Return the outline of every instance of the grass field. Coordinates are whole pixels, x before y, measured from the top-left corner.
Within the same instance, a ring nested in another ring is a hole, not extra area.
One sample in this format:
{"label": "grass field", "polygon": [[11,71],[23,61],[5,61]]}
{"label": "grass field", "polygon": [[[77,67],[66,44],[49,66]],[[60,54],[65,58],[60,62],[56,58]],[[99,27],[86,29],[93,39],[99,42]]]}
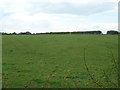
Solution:
{"label": "grass field", "polygon": [[77,88],[77,87],[81,88],[102,87],[108,88],[113,87],[117,87],[117,72],[115,66],[115,61],[117,64],[118,56],[118,36],[116,35],[4,35],[2,36],[3,44],[2,42],[3,48],[3,53],[2,51],[3,57],[2,63],[3,67],[3,88]]}

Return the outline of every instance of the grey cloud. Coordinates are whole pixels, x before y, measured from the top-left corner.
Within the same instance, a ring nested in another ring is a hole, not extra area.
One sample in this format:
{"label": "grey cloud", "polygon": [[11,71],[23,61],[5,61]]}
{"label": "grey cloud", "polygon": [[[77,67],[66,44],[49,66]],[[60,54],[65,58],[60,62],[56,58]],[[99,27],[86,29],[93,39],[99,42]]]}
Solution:
{"label": "grey cloud", "polygon": [[5,17],[3,22],[0,21],[0,25],[3,25],[1,26],[0,27],[0,32],[3,28],[5,32],[6,31],[9,29],[10,30],[19,30],[17,31],[22,30],[24,31],[29,30],[35,30],[33,29],[37,30],[35,29],[41,29],[50,28],[51,26],[50,22],[49,22],[45,20],[34,22],[29,22],[25,21],[23,22],[22,20],[18,20],[7,17],[6,18]]}
{"label": "grey cloud", "polygon": [[[101,13],[109,10],[114,9],[114,7],[118,4],[111,2],[97,3],[85,4],[81,5],[77,5],[70,3],[66,2],[68,3],[57,3],[55,4],[47,2],[48,3],[41,3],[35,2],[30,4],[29,4],[26,6],[27,8],[25,9],[27,10],[31,13],[29,14],[41,13],[45,13],[60,14],[68,14],[83,15],[90,15],[98,13]],[[28,8],[27,6],[29,6]]]}
{"label": "grey cloud", "polygon": [[9,12],[2,12],[4,13],[0,13],[0,19],[11,15],[15,13]]}
{"label": "grey cloud", "polygon": [[[28,0],[30,1],[26,1],[22,3],[16,3],[8,2],[0,4],[1,5],[5,5],[5,7],[4,8],[0,6],[0,12],[2,12],[2,14],[0,14],[0,16],[9,15],[11,15],[14,11],[15,14],[16,12],[15,13],[14,10],[15,8],[19,8],[23,10],[24,10],[30,14],[28,15],[32,15],[38,13],[43,13],[58,14],[68,14],[81,15],[85,16],[83,15],[90,15],[104,12],[109,10],[114,9],[115,6],[117,6],[117,3],[111,2],[95,3],[82,4],[78,5],[80,4],[77,5],[72,3],[67,2],[59,3],[43,2],[39,0]],[[4,11],[8,11],[10,13],[6,14],[8,13]],[[18,10],[17,12],[18,12],[22,12]],[[11,13],[12,10],[13,12]]]}

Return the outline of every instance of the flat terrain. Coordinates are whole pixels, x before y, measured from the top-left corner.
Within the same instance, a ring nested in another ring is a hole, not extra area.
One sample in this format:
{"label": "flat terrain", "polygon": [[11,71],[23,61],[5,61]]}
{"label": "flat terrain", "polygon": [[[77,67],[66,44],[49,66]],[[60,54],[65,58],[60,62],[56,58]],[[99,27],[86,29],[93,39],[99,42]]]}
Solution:
{"label": "flat terrain", "polygon": [[3,57],[2,63],[3,67],[3,87],[6,88],[42,88],[40,87],[47,88],[73,88],[78,87],[82,88],[93,87],[106,87],[104,88],[112,87],[116,87],[117,83],[117,76],[116,65],[118,58],[118,36],[116,35],[4,35],[2,36],[3,44],[3,53],[2,51]]}

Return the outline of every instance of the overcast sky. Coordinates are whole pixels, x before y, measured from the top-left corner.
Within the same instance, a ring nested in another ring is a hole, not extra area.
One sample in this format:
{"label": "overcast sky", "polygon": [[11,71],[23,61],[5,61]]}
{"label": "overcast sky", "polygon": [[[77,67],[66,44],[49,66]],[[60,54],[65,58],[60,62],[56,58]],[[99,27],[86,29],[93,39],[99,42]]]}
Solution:
{"label": "overcast sky", "polygon": [[0,0],[0,31],[5,32],[23,32],[27,31],[34,32],[43,32],[62,31],[81,31],[96,30],[100,30],[104,33],[106,33],[107,30],[118,30],[118,1],[120,0]]}

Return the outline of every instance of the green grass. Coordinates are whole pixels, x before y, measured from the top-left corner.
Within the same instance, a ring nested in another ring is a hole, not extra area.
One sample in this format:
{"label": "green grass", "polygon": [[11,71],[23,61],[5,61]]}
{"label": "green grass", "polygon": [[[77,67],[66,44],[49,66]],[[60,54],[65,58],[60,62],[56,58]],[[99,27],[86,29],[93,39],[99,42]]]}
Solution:
{"label": "green grass", "polygon": [[[96,78],[100,84],[102,84],[104,88],[111,87],[115,87],[115,85],[111,83],[112,82],[116,84],[117,84],[117,74],[114,69],[113,66],[113,62],[112,58],[114,57],[114,60],[118,61],[118,36],[116,35],[4,35],[2,36],[3,44],[3,53],[2,51],[3,57],[2,63],[3,67],[3,87],[6,88],[24,88],[25,85],[31,83],[28,87],[29,88],[39,88],[43,87],[48,88],[73,88],[78,87],[83,88],[100,87],[94,83],[93,82],[90,77],[86,69],[84,61],[84,48],[86,48],[85,54],[86,62],[91,74],[94,74],[94,78]],[[105,80],[106,78],[103,73],[103,69],[105,71],[108,76],[111,82],[109,82]],[[111,53],[111,51],[113,53],[113,57]]]}

